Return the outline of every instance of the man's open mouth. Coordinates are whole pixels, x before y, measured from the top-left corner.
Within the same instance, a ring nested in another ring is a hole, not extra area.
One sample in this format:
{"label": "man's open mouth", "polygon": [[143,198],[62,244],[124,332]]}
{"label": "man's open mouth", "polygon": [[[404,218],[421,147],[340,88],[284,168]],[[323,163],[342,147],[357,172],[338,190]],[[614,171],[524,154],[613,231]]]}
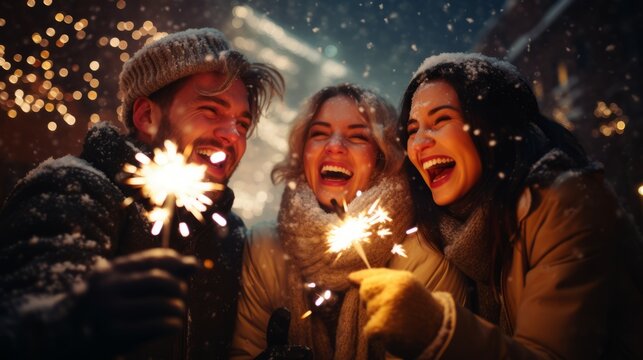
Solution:
{"label": "man's open mouth", "polygon": [[212,148],[198,148],[194,151],[201,160],[205,163],[215,168],[223,168],[225,164],[225,157],[223,161],[213,162],[211,160],[212,155],[218,153],[222,152],[221,151],[220,149]]}
{"label": "man's open mouth", "polygon": [[352,171],[343,167],[335,165],[323,165],[320,172],[321,177],[325,180],[336,181],[346,181],[351,179],[353,175]]}
{"label": "man's open mouth", "polygon": [[456,164],[455,160],[451,158],[447,157],[436,157],[422,163],[423,169],[427,171],[427,172],[432,183],[441,179],[449,174],[451,169],[453,169]]}

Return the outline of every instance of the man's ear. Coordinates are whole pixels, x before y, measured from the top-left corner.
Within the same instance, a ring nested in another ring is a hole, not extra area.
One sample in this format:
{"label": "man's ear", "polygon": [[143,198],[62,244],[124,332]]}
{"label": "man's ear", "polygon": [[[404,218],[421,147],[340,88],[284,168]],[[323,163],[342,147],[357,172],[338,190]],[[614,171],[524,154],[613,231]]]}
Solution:
{"label": "man's ear", "polygon": [[154,138],[155,138],[159,128],[161,120],[161,112],[159,106],[147,97],[138,97],[133,104],[133,123],[137,130],[137,135],[138,139],[146,143],[151,143]]}

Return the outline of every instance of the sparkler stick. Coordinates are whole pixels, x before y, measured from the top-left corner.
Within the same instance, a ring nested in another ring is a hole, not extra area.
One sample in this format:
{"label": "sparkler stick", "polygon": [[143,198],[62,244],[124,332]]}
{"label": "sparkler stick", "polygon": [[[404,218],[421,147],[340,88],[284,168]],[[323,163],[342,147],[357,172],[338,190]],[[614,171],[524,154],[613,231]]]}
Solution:
{"label": "sparkler stick", "polygon": [[173,195],[169,194],[166,199],[164,208],[166,212],[167,216],[165,218],[163,222],[163,227],[167,230],[162,232],[162,241],[161,243],[163,248],[168,248],[170,241],[170,235],[171,231],[169,230],[174,213],[175,199]]}
{"label": "sparkler stick", "polygon": [[333,209],[340,219],[344,221],[345,217],[346,212],[344,208],[339,206],[339,205],[336,199],[332,198],[330,202],[333,207]]}
{"label": "sparkler stick", "polygon": [[[385,223],[391,221],[387,211],[386,211],[379,206],[379,198],[370,207],[366,212],[359,213],[355,216],[349,216],[344,212],[337,213],[341,220],[341,224],[330,229],[327,235],[327,240],[329,247],[328,252],[337,253],[337,260],[341,256],[342,252],[352,247],[368,268],[371,268],[361,243],[369,243],[369,237],[375,233],[378,237],[382,237],[392,234],[388,228],[376,229]],[[336,200],[332,199],[331,202],[336,209],[339,207]]]}
{"label": "sparkler stick", "polygon": [[[140,168],[130,164],[125,164],[123,171],[133,176],[124,182],[136,188],[141,188],[142,193],[155,207],[148,215],[149,220],[154,222],[152,234],[157,235],[165,228],[162,239],[162,247],[169,247],[169,240],[170,234],[169,227],[171,223],[175,206],[183,207],[199,220],[204,221],[201,213],[207,209],[207,205],[213,205],[212,200],[206,196],[205,192],[224,189],[225,185],[204,181],[206,169],[205,165],[190,164],[186,162],[186,155],[177,152],[177,145],[167,139],[164,143],[165,151],[155,148],[153,161],[144,154],[139,153],[135,156],[140,164]],[[181,229],[181,234],[189,234],[188,229]],[[183,153],[189,154],[192,148],[188,147]],[[225,156],[220,161],[225,160]]]}

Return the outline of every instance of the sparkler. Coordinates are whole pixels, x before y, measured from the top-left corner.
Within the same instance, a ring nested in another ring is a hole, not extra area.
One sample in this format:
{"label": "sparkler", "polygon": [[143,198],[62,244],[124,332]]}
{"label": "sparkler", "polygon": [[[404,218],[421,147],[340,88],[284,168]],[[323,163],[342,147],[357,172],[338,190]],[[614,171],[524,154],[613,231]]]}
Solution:
{"label": "sparkler", "polygon": [[[203,221],[202,213],[206,210],[208,205],[213,205],[212,200],[204,194],[205,192],[224,189],[225,185],[204,181],[206,169],[205,165],[190,164],[186,162],[186,156],[177,152],[177,145],[167,139],[164,143],[165,150],[155,149],[153,160],[141,152],[134,157],[140,162],[140,168],[130,164],[125,164],[124,171],[133,175],[124,182],[136,188],[140,188],[144,197],[148,198],[155,207],[147,216],[153,222],[152,235],[158,235],[164,227],[167,228],[172,218],[174,206],[183,207],[199,220]],[[169,229],[163,232],[162,247],[169,247]],[[181,223],[179,229],[182,236],[189,236],[189,231],[185,223]],[[192,150],[189,146],[185,151],[186,155]]]}
{"label": "sparkler", "polygon": [[[338,213],[341,220],[341,224],[330,229],[327,235],[327,242],[329,246],[328,252],[337,253],[337,260],[341,256],[342,252],[352,247],[364,262],[368,268],[371,268],[361,243],[368,243],[371,235],[375,234],[379,237],[383,237],[391,234],[391,231],[382,225],[391,221],[387,211],[380,207],[378,198],[370,207],[367,211],[359,213],[355,216],[350,216],[344,211]],[[333,204],[338,204],[335,200]]]}

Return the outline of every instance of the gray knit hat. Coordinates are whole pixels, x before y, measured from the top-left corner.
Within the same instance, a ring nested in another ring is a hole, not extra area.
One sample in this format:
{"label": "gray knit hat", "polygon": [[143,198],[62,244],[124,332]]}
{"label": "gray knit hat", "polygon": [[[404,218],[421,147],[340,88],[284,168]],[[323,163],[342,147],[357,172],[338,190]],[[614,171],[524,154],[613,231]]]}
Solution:
{"label": "gray knit hat", "polygon": [[[156,41],[141,48],[125,63],[119,77],[119,87],[122,107],[118,118],[131,130],[134,128],[132,117],[133,103],[138,97],[148,96],[167,85],[177,80],[193,74],[211,71],[226,73],[227,64],[225,60],[231,50],[228,42],[219,30],[212,28],[203,28],[199,29],[190,29],[168,35]],[[238,52],[234,51],[239,56],[243,57]]]}

